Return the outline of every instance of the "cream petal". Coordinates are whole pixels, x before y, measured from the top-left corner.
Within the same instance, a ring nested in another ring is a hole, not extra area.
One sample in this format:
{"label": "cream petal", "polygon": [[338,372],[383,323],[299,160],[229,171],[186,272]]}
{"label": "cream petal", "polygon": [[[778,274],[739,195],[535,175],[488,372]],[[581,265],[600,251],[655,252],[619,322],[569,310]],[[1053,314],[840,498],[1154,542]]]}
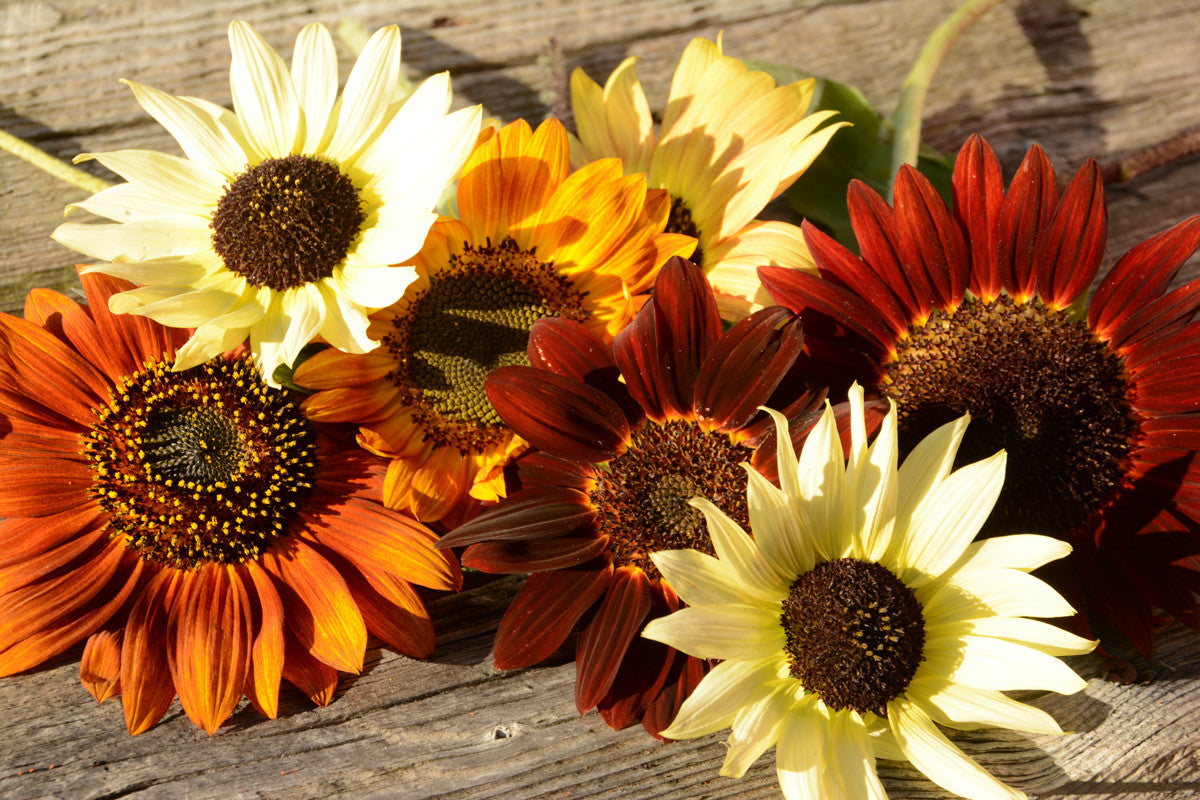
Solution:
{"label": "cream petal", "polygon": [[89,269],[88,273],[95,272],[127,280],[136,284],[151,284],[181,291],[195,284],[211,274],[211,269],[198,263],[179,261],[158,261],[156,262],[125,262],[101,264]]}
{"label": "cream petal", "polygon": [[105,223],[95,224],[67,222],[58,226],[50,235],[55,241],[88,256],[108,261],[150,261],[156,259],[171,259],[188,256],[211,247],[211,231],[200,225],[178,225],[173,219],[131,223]]}
{"label": "cream petal", "polygon": [[234,21],[229,26],[229,39],[232,55],[230,82],[233,104],[244,131],[260,158],[282,157],[296,151],[301,132],[301,112],[292,79],[281,57],[260,35],[244,22]]}
{"label": "cream petal", "polygon": [[336,161],[349,162],[362,150],[384,120],[396,85],[401,75],[401,39],[398,25],[391,25],[377,31],[367,43],[354,66],[343,90],[336,129],[330,142],[324,151]]}
{"label": "cream petal", "polygon": [[116,314],[138,313],[143,306],[151,304],[177,296],[181,292],[178,288],[159,286],[144,286],[114,294],[109,299],[109,308],[111,313]]}
{"label": "cream petal", "polygon": [[233,329],[211,324],[199,326],[185,344],[177,352],[173,370],[178,372],[200,365],[219,355],[232,349],[246,340],[249,328]]}
{"label": "cream petal", "polygon": [[842,790],[841,796],[847,800],[887,800],[887,795],[876,773],[874,752],[868,737],[867,729],[860,715],[853,711],[838,711],[831,715],[830,741],[832,758],[827,767]]}
{"label": "cream petal", "polygon": [[279,386],[274,377],[275,369],[281,364],[285,363],[280,354],[287,334],[289,320],[283,307],[282,296],[278,293],[274,293],[263,317],[250,328],[249,337],[251,350],[263,379],[272,387]]}
{"label": "cream petal", "polygon": [[728,749],[720,774],[726,777],[741,778],[762,754],[778,741],[784,718],[795,704],[795,690],[792,685],[795,681],[778,682],[766,692],[741,708],[733,722],[731,734],[727,741]]}
{"label": "cream petal", "polygon": [[670,726],[661,732],[664,736],[674,739],[693,738],[715,732],[731,726],[739,711],[756,697],[767,691],[769,683],[788,676],[786,658],[780,653],[764,659],[744,661],[734,660],[721,662],[707,674],[693,692],[685,699]]}
{"label": "cream petal", "polygon": [[644,636],[700,658],[754,660],[767,658],[781,651],[785,644],[784,633],[779,621],[779,616],[756,606],[730,604],[718,606],[685,607],[667,616],[650,620],[643,632]]}
{"label": "cream petal", "polygon": [[286,331],[280,347],[278,357],[282,363],[290,365],[295,362],[302,348],[313,340],[323,324],[325,316],[323,300],[320,291],[312,283],[286,290],[283,294],[281,305],[285,319]]}
{"label": "cream petal", "polygon": [[85,200],[67,205],[66,213],[79,209],[120,223],[146,223],[159,222],[170,225],[205,226],[209,224],[208,211],[190,211],[164,204],[163,198],[145,186],[128,182],[113,185],[98,192]]}
{"label": "cream petal", "polygon": [[[379,208],[375,223],[364,229],[355,245],[351,256],[355,267],[382,267],[407,261],[419,252],[437,215],[427,209],[399,206]],[[383,305],[389,305],[401,296],[397,296]]]}
{"label": "cream petal", "polygon": [[293,53],[291,72],[292,80],[303,115],[304,127],[304,141],[301,152],[316,154],[324,137],[338,90],[338,70],[337,57],[332,39],[326,27],[318,23],[309,23],[302,28],[297,38]]}
{"label": "cream petal", "polygon": [[688,503],[702,512],[706,520],[708,534],[718,558],[736,577],[738,586],[754,598],[768,603],[779,602],[788,595],[790,584],[779,575],[763,557],[753,539],[734,521],[710,501],[697,496]]}
{"label": "cream petal", "polygon": [[121,82],[130,87],[139,105],[164,127],[179,143],[184,152],[191,160],[218,172],[228,179],[241,172],[247,160],[244,147],[206,107],[189,98],[176,97],[160,90],[122,78]]}
{"label": "cream petal", "polygon": [[176,294],[141,306],[136,313],[149,318],[169,327],[185,328],[203,325],[228,312],[239,299],[239,295],[231,291],[225,291],[218,289],[197,289]]}
{"label": "cream petal", "polygon": [[991,457],[959,468],[932,489],[914,510],[906,531],[896,534],[905,536],[904,548],[893,563],[900,578],[911,588],[938,576],[950,568],[961,556],[990,514],[1003,485],[1006,462],[1006,452],[1000,451]]}
{"label": "cream petal", "polygon": [[1006,640],[1034,648],[1051,656],[1079,655],[1089,653],[1098,645],[1098,641],[1085,639],[1068,632],[1057,626],[1038,620],[1028,619],[1021,617],[987,616],[977,619],[965,620],[948,623],[938,623],[927,626],[927,636],[942,635],[959,637],[967,635],[988,636]]}
{"label": "cream petal", "polygon": [[[896,522],[897,530],[905,530],[914,510],[931,489],[950,474],[958,448],[969,422],[969,414],[941,426],[917,443],[901,465],[898,474]],[[900,541],[893,541],[893,548],[900,546]]]}
{"label": "cream petal", "polygon": [[832,408],[828,406],[808,436],[799,455],[797,467],[798,484],[796,492],[800,520],[807,537],[814,543],[819,561],[839,559],[848,553],[850,541],[849,531],[844,529],[845,477],[843,452],[839,434]]}
{"label": "cream petal", "polygon": [[1032,534],[1015,534],[1004,536],[991,537],[971,543],[951,571],[960,572],[983,569],[1012,568],[1028,572],[1054,560],[1067,556],[1073,550],[1070,544],[1054,537]]}
{"label": "cream petal", "polygon": [[907,759],[918,769],[940,786],[954,793],[977,800],[1024,800],[1025,794],[1003,784],[963,753],[940,732],[926,714],[918,707],[902,697],[888,703],[888,716],[897,740]]}
{"label": "cream petal", "polygon": [[777,771],[781,790],[786,800],[813,800],[837,797],[835,786],[827,780],[825,767],[831,747],[830,736],[830,720],[823,705],[810,696],[802,699],[784,718],[777,747]]}
{"label": "cream petal", "polygon": [[967,635],[958,639],[964,646],[959,653],[958,662],[946,676],[948,680],[976,688],[1009,691],[1026,689],[1055,691],[1060,694],[1073,694],[1085,688],[1087,683],[1060,659],[1023,645],[995,638]]}
{"label": "cream petal", "polygon": [[984,728],[1002,728],[1040,734],[1061,734],[1062,730],[1052,717],[1042,710],[1014,700],[998,691],[979,689],[953,683],[939,676],[913,679],[906,690],[906,695],[923,708],[933,721],[948,727],[964,730]]}
{"label": "cream petal", "polygon": [[425,79],[405,101],[383,130],[373,139],[356,163],[357,167],[371,175],[388,173],[397,161],[412,161],[416,170],[423,168],[424,162],[410,156],[419,150],[436,149],[442,146],[442,140],[431,140],[427,133],[444,119],[451,103],[452,95],[449,72],[442,72]]}
{"label": "cream petal", "polygon": [[198,216],[211,216],[224,192],[224,176],[216,170],[199,163],[168,154],[146,150],[123,150],[91,154],[83,154],[75,158],[76,163],[93,159],[130,181],[141,185],[148,191],[160,197],[162,202],[179,211]]}
{"label": "cream petal", "polygon": [[754,539],[767,563],[775,570],[780,580],[790,583],[813,568],[815,561],[815,554],[810,542],[801,530],[798,519],[785,493],[774,485],[749,464],[742,464],[748,479],[748,504],[750,524]]}
{"label": "cream petal", "polygon": [[869,740],[876,759],[882,759],[896,761],[904,761],[905,757],[898,744],[893,733],[885,720],[875,717],[875,722],[868,727]]}
{"label": "cream petal", "polygon": [[326,279],[317,284],[326,309],[325,320],[319,332],[320,336],[332,346],[344,352],[362,354],[374,350],[380,343],[370,338],[368,331],[370,320],[361,308],[348,303]]}
{"label": "cream petal", "polygon": [[383,308],[391,305],[402,296],[410,283],[417,278],[415,268],[408,266],[388,266],[358,267],[347,264],[335,272],[329,281],[349,302],[364,308]]}
{"label": "cream petal", "polygon": [[892,535],[896,503],[897,441],[897,417],[895,405],[889,398],[890,411],[883,420],[875,441],[870,448],[866,448],[865,413],[861,400],[851,402],[852,418],[852,433],[855,446],[848,464],[846,481],[848,495],[851,499],[851,528],[856,542],[855,551],[856,557],[870,561],[878,561],[888,549]]}
{"label": "cream petal", "polygon": [[737,575],[725,564],[716,558],[692,549],[683,549],[651,552],[651,559],[673,591],[687,604],[693,606],[708,606],[732,603],[743,603],[749,600],[739,584]]}
{"label": "cream petal", "polygon": [[990,615],[1011,616],[1058,617],[1072,616],[1076,611],[1060,594],[1043,581],[1019,570],[1009,569],[961,570],[947,577],[935,587],[917,587],[915,594],[923,606],[926,619],[950,622],[957,620],[975,619]]}

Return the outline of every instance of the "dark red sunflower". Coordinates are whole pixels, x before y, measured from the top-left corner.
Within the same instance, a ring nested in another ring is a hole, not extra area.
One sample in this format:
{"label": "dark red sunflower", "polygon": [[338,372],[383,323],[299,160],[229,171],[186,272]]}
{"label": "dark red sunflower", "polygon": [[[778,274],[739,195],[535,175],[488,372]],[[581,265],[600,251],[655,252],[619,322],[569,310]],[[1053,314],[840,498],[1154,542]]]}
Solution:
{"label": "dark red sunflower", "polygon": [[288,392],[266,385],[248,353],[224,355],[194,368],[173,372],[176,352],[188,334],[140,317],[109,313],[109,298],[132,285],[103,275],[83,275],[88,306],[43,288],[29,293],[23,319],[0,313],[0,518],[0,676],[26,670],[85,640],[80,679],[99,701],[120,693],[130,733],[142,732],[161,718],[177,694],[188,718],[211,734],[234,711],[244,694],[263,715],[276,716],[280,679],[288,680],[322,706],[332,699],[339,671],[361,671],[369,631],[404,654],[427,657],[434,647],[433,625],[413,583],[440,589],[459,589],[462,575],[452,555],[434,550],[435,533],[381,503],[385,468],[378,459],[333,437],[306,418]]}
{"label": "dark red sunflower", "polygon": [[1170,288],[1179,269],[1200,243],[1200,217],[1192,217],[1132,248],[1104,277],[1089,301],[1085,298],[1104,256],[1108,216],[1098,166],[1089,159],[1060,195],[1053,169],[1041,147],[1031,147],[1006,193],[996,155],[982,138],[973,135],[960,151],[954,171],[952,212],[918,171],[904,167],[896,179],[894,209],[862,184],[852,184],[847,201],[862,257],[856,256],[810,225],[804,231],[821,276],[765,267],[759,274],[774,298],[805,320],[807,362],[835,386],[857,381],[899,405],[901,452],[941,424],[968,411],[972,419],[958,457],[964,464],[1003,447],[1009,455],[1008,478],[984,533],[1030,532],[1058,536],[1074,545],[1073,557],[1048,577],[1079,607],[1109,617],[1144,652],[1151,651],[1154,606],[1199,629],[1195,593],[1200,587],[1200,547],[1200,378],[1200,281]]}
{"label": "dark red sunflower", "polygon": [[500,622],[493,656],[497,668],[527,667],[549,657],[577,628],[575,701],[581,713],[595,706],[609,726],[619,729],[639,720],[654,736],[671,722],[679,705],[706,672],[706,663],[637,635],[648,620],[678,609],[677,595],[662,581],[648,554],[663,549],[692,548],[713,553],[702,515],[686,501],[703,494],[746,527],[748,523],[746,461],[765,474],[774,475],[776,443],[769,418],[759,406],[779,407],[789,418],[797,441],[810,425],[823,394],[807,387],[792,368],[802,349],[802,330],[785,309],[773,307],[754,313],[723,334],[713,294],[701,270],[677,257],[664,266],[649,302],[610,348],[579,324],[563,319],[542,319],[534,325],[528,350],[531,366],[499,367],[486,380],[487,395],[505,423],[534,446],[516,465],[516,490],[491,509],[445,536],[438,546],[467,546],[463,563],[490,573],[532,573]]}

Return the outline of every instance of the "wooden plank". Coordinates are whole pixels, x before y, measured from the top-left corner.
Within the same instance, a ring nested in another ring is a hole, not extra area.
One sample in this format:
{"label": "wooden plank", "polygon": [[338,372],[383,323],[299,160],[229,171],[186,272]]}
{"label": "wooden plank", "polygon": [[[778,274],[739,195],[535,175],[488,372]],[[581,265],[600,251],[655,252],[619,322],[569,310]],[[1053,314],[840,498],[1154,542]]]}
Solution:
{"label": "wooden plank", "polygon": [[[572,797],[764,798],[777,796],[772,756],[766,755],[741,782],[717,777],[724,750],[719,736],[661,746],[636,729],[612,732],[593,713],[579,717],[572,703],[573,666],[564,654],[546,666],[506,673],[494,671],[487,656],[499,616],[520,580],[511,579],[476,582],[467,592],[432,604],[440,636],[436,656],[422,663],[376,648],[362,677],[345,680],[330,708],[316,709],[295,692],[286,693],[280,720],[266,721],[244,707],[211,739],[193,727],[176,705],[163,723],[137,738],[125,736],[119,704],[96,705],[77,682],[78,652],[34,673],[0,680],[0,798],[492,798]],[[371,29],[395,21],[403,26],[405,62],[416,74],[452,69],[460,103],[481,101],[502,118],[546,116],[560,79],[546,55],[554,36],[567,69],[581,65],[600,80],[626,55],[636,55],[653,107],[661,108],[677,57],[690,37],[724,31],[727,52],[800,66],[858,86],[887,111],[924,36],[956,5],[955,0],[726,1],[478,0],[283,0],[119,2],[18,0],[0,6],[0,127],[67,159],[80,152],[137,147],[178,151],[171,139],[139,109],[118,77],[228,103],[226,22],[245,18],[285,53],[302,23],[355,18]],[[1106,161],[1200,123],[1200,63],[1193,46],[1200,19],[1199,0],[1024,2],[1002,4],[964,35],[945,63],[927,104],[927,139],[942,149],[955,149],[972,130],[987,134],[1011,172],[1030,142],[1041,141],[1065,175],[1090,155]],[[1176,628],[1165,633],[1155,659],[1136,662],[1141,678],[1129,687],[1104,681],[1097,656],[1072,662],[1090,684],[1084,696],[1030,698],[1078,733],[1056,739],[990,731],[957,735],[957,742],[997,774],[1041,798],[1153,798],[1200,795],[1200,649],[1195,634]],[[73,287],[73,255],[47,238],[77,192],[18,162],[0,155],[0,310],[17,310],[30,286]],[[1200,209],[1200,159],[1192,157],[1110,191],[1110,256],[1114,259],[1139,240]],[[880,768],[895,799],[946,796],[910,769],[886,764]],[[349,49],[339,44],[344,77],[352,61]]]}

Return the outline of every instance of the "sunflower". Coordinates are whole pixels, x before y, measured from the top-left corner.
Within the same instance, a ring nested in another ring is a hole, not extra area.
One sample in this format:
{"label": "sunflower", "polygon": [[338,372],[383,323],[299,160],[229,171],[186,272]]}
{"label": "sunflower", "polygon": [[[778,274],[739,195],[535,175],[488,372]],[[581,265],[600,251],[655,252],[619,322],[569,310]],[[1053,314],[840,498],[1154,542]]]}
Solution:
{"label": "sunflower", "polygon": [[665,192],[648,192],[643,175],[624,176],[613,158],[592,163],[569,175],[566,129],[556,120],[547,120],[534,131],[521,119],[494,133],[487,131],[466,165],[458,188],[459,219],[439,220],[413,262],[418,276],[399,302],[372,315],[370,331],[384,341],[379,350],[361,357],[328,350],[303,363],[294,376],[300,385],[319,391],[304,402],[305,411],[315,419],[360,424],[360,444],[390,461],[385,502],[429,522],[462,515],[481,500],[494,500],[503,494],[502,466],[525,445],[496,414],[484,391],[484,379],[497,366],[525,363],[530,327],[541,317],[556,316],[577,320],[608,341],[627,324],[636,309],[633,297],[648,291],[660,266],[672,255],[690,253],[696,240],[679,234],[663,234],[669,208]]}
{"label": "sunflower", "polygon": [[285,391],[265,385],[244,349],[184,371],[171,369],[184,333],[136,316],[113,316],[108,301],[130,284],[95,274],[82,276],[88,306],[41,288],[28,295],[24,320],[0,314],[0,537],[0,675],[28,670],[85,639],[80,679],[99,700],[121,693],[128,730],[139,734],[161,718],[177,693],[188,718],[211,734],[233,712],[243,694],[263,715],[276,716],[281,677],[296,685],[322,706],[331,700],[339,671],[361,671],[368,630],[401,653],[424,658],[434,649],[433,628],[413,583],[437,589],[458,589],[462,578],[454,558],[434,550],[434,532],[380,504],[383,474],[372,455],[332,438],[304,417]]}
{"label": "sunflower", "polygon": [[653,553],[653,562],[688,607],[648,624],[643,635],[698,658],[721,660],[684,704],[664,736],[686,739],[732,727],[722,775],[738,777],[768,748],[775,744],[779,781],[787,800],[886,797],[873,766],[877,757],[909,761],[940,786],[974,800],[1011,800],[1025,795],[1002,784],[952,744],[934,723],[961,729],[1001,727],[1039,733],[1062,733],[1047,713],[1004,696],[1002,690],[1034,689],[1073,694],[1087,684],[1055,656],[1089,653],[1096,644],[1029,617],[1071,614],[1069,603],[1028,571],[1069,551],[1068,544],[1030,533],[972,542],[999,494],[1006,470],[1003,451],[950,472],[968,419],[947,423],[921,442],[897,470],[897,416],[894,403],[870,448],[863,422],[863,392],[857,385],[851,390],[852,434],[847,464],[832,411],[828,408],[797,456],[788,443],[788,421],[775,411],[780,488],[754,476],[747,489],[753,539],[736,520],[702,497],[691,501],[706,520],[716,557],[692,549]]}
{"label": "sunflower", "polygon": [[244,22],[230,24],[232,112],[200,99],[174,96],[128,81],[138,102],[177,139],[188,158],[150,151],[130,150],[87,155],[128,180],[74,205],[115,223],[63,223],[52,235],[60,243],[105,262],[92,270],[144,284],[112,298],[114,313],[136,313],[167,325],[197,329],[177,354],[176,369],[188,369],[248,340],[262,374],[271,384],[276,365],[292,363],[303,346],[318,336],[341,350],[363,354],[378,345],[367,334],[367,312],[394,302],[413,278],[412,268],[389,267],[414,255],[436,217],[432,210],[448,181],[455,177],[478,136],[481,113],[479,106],[449,114],[450,87],[447,73],[429,78],[402,103],[392,99],[401,76],[399,31],[395,25],[378,31],[366,45],[339,99],[337,95],[337,61],[329,31],[315,22],[300,30],[290,73],[279,55]]}
{"label": "sunflower", "polygon": [[1200,431],[1200,355],[1197,345],[1200,281],[1170,290],[1174,275],[1200,242],[1200,217],[1191,218],[1131,249],[1104,277],[1089,302],[1085,299],[1104,254],[1107,220],[1102,184],[1094,160],[1083,165],[1060,197],[1053,169],[1041,148],[1033,146],[1005,193],[997,158],[977,135],[964,144],[955,167],[953,215],[919,172],[904,168],[896,181],[894,210],[863,185],[852,185],[848,203],[863,257],[855,256],[809,225],[804,230],[822,277],[764,267],[761,279],[778,302],[803,315],[813,370],[839,385],[855,380],[898,403],[901,452],[953,416],[970,412],[973,421],[959,457],[969,460],[1003,447],[1011,461],[1010,477],[984,529],[985,534],[1031,532],[1058,537],[1074,545],[1071,560],[1053,565],[1046,576],[1079,607],[1107,616],[1146,654],[1152,649],[1153,605],[1193,627],[1200,627],[1194,592],[1200,589],[1195,557],[1200,549],[1200,462],[1195,457]]}
{"label": "sunflower", "polygon": [[636,637],[644,622],[679,608],[678,598],[649,559],[655,550],[691,547],[712,552],[700,514],[686,504],[694,494],[709,497],[743,523],[747,518],[745,460],[771,471],[775,443],[768,418],[757,409],[768,400],[786,408],[800,438],[805,417],[818,407],[819,396],[798,383],[790,369],[802,346],[802,333],[781,307],[759,310],[723,334],[713,294],[699,268],[678,258],[663,267],[650,301],[611,349],[581,325],[561,318],[537,322],[529,345],[531,365],[499,367],[487,380],[487,392],[502,419],[537,449],[525,453],[516,464],[517,491],[442,538],[438,547],[465,546],[464,564],[491,573],[532,573],[506,612],[499,626],[493,657],[499,669],[525,667],[545,659],[577,628],[575,701],[581,713],[595,706],[611,728],[622,728],[638,720],[655,736],[671,721],[680,701],[695,687],[708,665]]}
{"label": "sunflower", "polygon": [[648,103],[634,70],[635,58],[624,59],[602,88],[578,68],[571,79],[572,105],[579,136],[571,157],[578,164],[602,157],[620,157],[627,173],[648,172],[649,185],[671,193],[671,217],[668,229],[698,237],[699,243],[692,260],[703,267],[713,285],[721,312],[728,319],[736,319],[773,302],[762,290],[754,268],[764,264],[813,268],[799,227],[783,222],[753,220],[771,200],[780,195],[812,162],[843,123],[824,125],[835,113],[830,111],[807,114],[815,84],[812,79],[777,87],[770,76],[724,54],[720,36],[715,43],[698,37],[685,48],[672,82],[660,132],[656,135]]}

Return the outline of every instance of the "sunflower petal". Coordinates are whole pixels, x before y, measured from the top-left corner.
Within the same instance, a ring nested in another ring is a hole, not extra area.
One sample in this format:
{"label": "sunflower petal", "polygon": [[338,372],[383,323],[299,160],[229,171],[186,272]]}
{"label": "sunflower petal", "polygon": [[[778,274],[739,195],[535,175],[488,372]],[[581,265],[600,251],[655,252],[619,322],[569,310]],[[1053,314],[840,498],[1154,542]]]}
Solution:
{"label": "sunflower petal", "polygon": [[623,568],[616,571],[604,597],[592,620],[583,630],[579,638],[576,651],[576,668],[575,699],[577,708],[582,713],[595,706],[610,688],[627,650],[643,623],[652,603],[651,590],[645,574],[640,570]]}
{"label": "sunflower petal", "polygon": [[561,646],[582,615],[604,595],[613,578],[613,566],[609,563],[600,569],[570,569],[532,573],[509,606],[501,620],[496,636],[493,660],[497,669],[512,669],[530,666],[543,660]]}

